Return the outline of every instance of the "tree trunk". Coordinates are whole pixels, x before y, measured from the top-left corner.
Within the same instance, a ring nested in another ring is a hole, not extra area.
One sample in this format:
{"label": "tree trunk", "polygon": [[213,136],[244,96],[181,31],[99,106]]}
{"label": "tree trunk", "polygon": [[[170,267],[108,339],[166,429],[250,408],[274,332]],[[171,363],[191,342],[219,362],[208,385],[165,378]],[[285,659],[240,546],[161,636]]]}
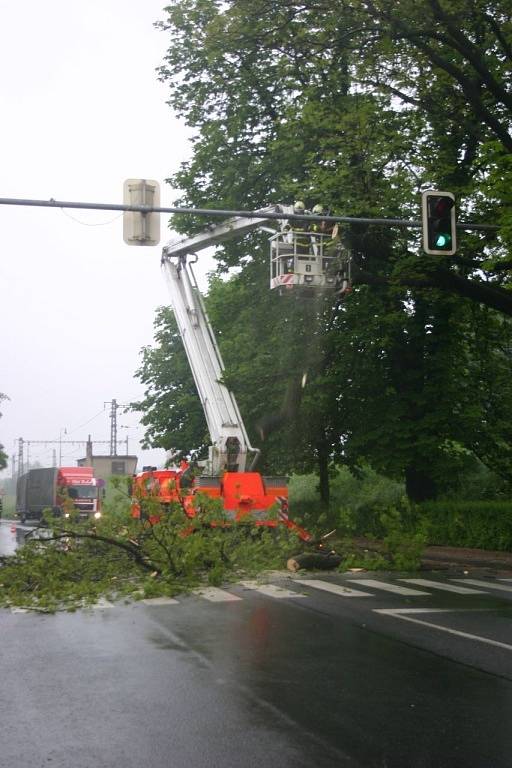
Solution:
{"label": "tree trunk", "polygon": [[327,508],[329,506],[330,498],[330,483],[328,467],[329,469],[329,456],[328,447],[325,442],[321,442],[317,447],[318,455],[319,479],[319,486],[320,498],[323,506]]}
{"label": "tree trunk", "polygon": [[426,468],[420,469],[414,466],[408,466],[405,471],[405,478],[406,492],[409,499],[414,502],[420,502],[435,498],[437,495],[437,490],[435,482],[429,474]]}

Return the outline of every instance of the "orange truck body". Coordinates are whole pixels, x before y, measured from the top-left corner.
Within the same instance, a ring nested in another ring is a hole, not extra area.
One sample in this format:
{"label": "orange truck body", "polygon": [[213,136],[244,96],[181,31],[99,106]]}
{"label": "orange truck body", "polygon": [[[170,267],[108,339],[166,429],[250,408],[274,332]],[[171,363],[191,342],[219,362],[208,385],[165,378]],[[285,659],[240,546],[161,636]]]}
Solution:
{"label": "orange truck body", "polygon": [[[163,470],[151,469],[138,474],[133,478],[132,489],[132,517],[141,519],[144,498],[154,497],[164,506],[173,503],[180,504],[186,516],[192,520],[197,514],[195,501],[199,493],[222,501],[223,510],[227,518],[236,521],[250,520],[255,526],[275,527],[283,525],[292,530],[304,541],[310,541],[312,537],[307,531],[288,518],[288,491],[286,477],[266,477],[256,472],[226,472],[221,476],[198,476],[190,484],[186,477],[189,465],[183,461],[180,468]],[[156,523],[159,519],[158,515],[153,515],[149,517],[149,523]]]}

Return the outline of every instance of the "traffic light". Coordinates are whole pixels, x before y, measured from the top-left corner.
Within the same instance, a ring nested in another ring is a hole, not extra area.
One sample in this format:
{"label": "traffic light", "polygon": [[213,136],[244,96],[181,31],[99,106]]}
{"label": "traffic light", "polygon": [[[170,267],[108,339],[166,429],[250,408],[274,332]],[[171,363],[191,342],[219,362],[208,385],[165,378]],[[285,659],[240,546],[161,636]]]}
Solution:
{"label": "traffic light", "polygon": [[427,254],[438,255],[453,255],[456,251],[456,233],[455,196],[450,192],[445,192],[434,190],[428,190],[422,193],[422,213],[423,249]]}

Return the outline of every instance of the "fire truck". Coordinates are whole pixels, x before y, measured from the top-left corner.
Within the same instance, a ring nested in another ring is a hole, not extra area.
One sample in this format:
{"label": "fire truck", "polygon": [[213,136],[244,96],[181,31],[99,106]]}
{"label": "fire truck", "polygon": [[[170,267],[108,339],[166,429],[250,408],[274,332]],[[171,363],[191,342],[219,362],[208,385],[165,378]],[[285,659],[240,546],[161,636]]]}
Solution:
{"label": "fire truck", "polygon": [[202,464],[202,473],[191,479],[192,467],[184,461],[178,468],[161,470],[150,468],[135,476],[132,483],[132,513],[134,517],[143,517],[144,497],[155,497],[164,505],[178,502],[189,519],[197,516],[197,495],[202,494],[221,500],[226,519],[249,520],[257,526],[275,527],[281,524],[295,531],[303,542],[313,544],[323,554],[324,542],[314,542],[311,534],[293,521],[288,514],[288,495],[287,478],[264,476],[255,470],[260,450],[251,444],[234,395],[223,382],[224,364],[204,304],[193,269],[199,251],[233,237],[258,229],[270,232],[271,288],[284,288],[301,291],[324,290],[334,285],[336,278],[322,246],[322,236],[312,233],[311,253],[306,254],[295,244],[294,233],[285,230],[287,208],[274,206],[260,212],[283,213],[283,220],[269,219],[236,218],[193,236],[176,240],[163,247],[162,268],[168,285],[173,311],[204,412],[211,440],[207,459]]}

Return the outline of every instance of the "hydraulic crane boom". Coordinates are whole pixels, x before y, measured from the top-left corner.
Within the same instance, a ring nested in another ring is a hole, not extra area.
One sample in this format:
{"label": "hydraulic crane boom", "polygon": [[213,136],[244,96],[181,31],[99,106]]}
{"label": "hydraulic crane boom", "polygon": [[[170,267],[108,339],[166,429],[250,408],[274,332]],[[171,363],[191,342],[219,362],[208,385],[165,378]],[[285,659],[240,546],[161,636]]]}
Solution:
{"label": "hydraulic crane boom", "polygon": [[222,382],[224,366],[203,302],[192,268],[192,263],[183,251],[177,258],[172,258],[164,252],[162,264],[170,291],[172,305],[180,333],[205,415],[212,443],[209,452],[208,474],[217,475],[224,471],[246,471],[249,454],[253,456],[251,466],[255,464],[259,451],[251,446],[234,395]]}
{"label": "hydraulic crane boom", "polygon": [[[216,476],[225,470],[243,472],[254,467],[260,451],[251,446],[234,395],[222,382],[224,366],[193,271],[190,255],[229,239],[268,225],[272,220],[248,218],[235,218],[222,224],[213,226],[194,236],[181,238],[170,243],[163,248],[162,263],[171,295],[171,301],[180,333],[205,415],[212,443],[210,447],[208,472]],[[273,213],[281,211],[279,206],[272,205],[259,211]]]}
{"label": "hydraulic crane boom", "polygon": [[257,229],[270,233],[270,289],[276,289],[280,293],[291,289],[304,296],[311,296],[324,291],[336,291],[342,295],[350,291],[350,254],[346,252],[342,253],[341,242],[336,246],[336,236],[318,228],[323,222],[319,216],[316,224],[311,223],[311,231],[304,226],[291,223],[287,217],[294,213],[294,206],[274,205],[256,211],[261,214],[282,214],[283,218],[266,218],[237,217],[221,224],[211,225],[201,232],[189,237],[182,237],[169,243],[163,250],[163,257],[171,256],[178,257],[196,253],[207,248]]}
{"label": "hydraulic crane boom", "polygon": [[[223,241],[259,228],[266,229],[272,233],[277,230],[265,227],[270,219],[237,218],[191,237],[178,239],[163,248],[162,265],[168,285],[176,321],[205,415],[211,440],[208,465],[204,467],[202,475],[187,481],[188,463],[183,461],[179,468],[162,470],[150,469],[139,474],[134,481],[136,492],[132,504],[132,516],[139,519],[144,517],[144,499],[152,494],[159,498],[163,509],[175,503],[181,504],[185,514],[193,521],[201,510],[204,496],[221,501],[224,517],[218,524],[224,527],[234,522],[248,521],[257,527],[269,529],[283,526],[296,532],[303,542],[312,542],[312,535],[288,517],[287,477],[267,477],[253,470],[260,451],[251,445],[234,395],[223,382],[224,366],[194,274],[192,266],[197,260],[196,252]],[[272,206],[261,212],[287,213],[282,207]],[[161,517],[157,514],[149,518],[149,525],[157,524]],[[290,560],[295,571],[300,566],[296,560]]]}
{"label": "hydraulic crane boom", "polygon": [[[229,239],[246,234],[250,231],[273,224],[272,232],[279,230],[279,221],[274,219],[258,219],[241,217],[231,219],[221,224],[211,226],[198,234],[173,241],[163,248],[163,256],[178,256],[195,253]],[[259,210],[258,213],[281,213],[282,206],[273,205]],[[283,219],[287,216],[283,212]]]}
{"label": "hydraulic crane boom", "polygon": [[323,253],[323,241],[327,235],[301,230],[291,231],[286,217],[295,210],[289,206],[274,205],[258,210],[260,214],[283,214],[283,219],[238,217],[221,224],[210,226],[198,234],[173,240],[163,248],[162,261],[179,330],[202,404],[212,442],[210,450],[208,471],[216,476],[224,471],[247,472],[248,454],[254,454],[250,468],[254,467],[259,451],[251,446],[234,395],[222,382],[224,367],[192,268],[197,252],[232,238],[260,229],[271,233],[271,287],[304,289],[307,293],[335,283],[335,276],[327,274],[328,264],[333,258]]}

